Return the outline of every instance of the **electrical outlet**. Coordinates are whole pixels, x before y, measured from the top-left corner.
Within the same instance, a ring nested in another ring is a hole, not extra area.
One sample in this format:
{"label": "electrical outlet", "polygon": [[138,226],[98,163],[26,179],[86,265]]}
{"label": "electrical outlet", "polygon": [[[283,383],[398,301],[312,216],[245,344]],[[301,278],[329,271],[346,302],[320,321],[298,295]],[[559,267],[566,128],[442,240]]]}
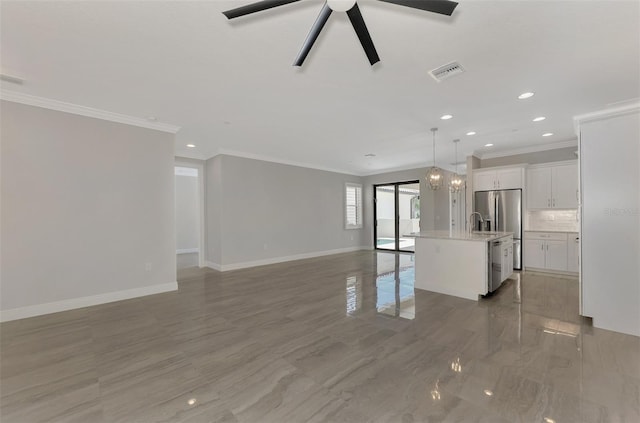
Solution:
{"label": "electrical outlet", "polygon": [[152,269],[152,263],[148,262],[146,262],[145,265],[145,271],[151,271]]}
{"label": "electrical outlet", "polygon": [[268,244],[266,243],[264,243],[263,248],[265,250],[269,249],[268,248]]}

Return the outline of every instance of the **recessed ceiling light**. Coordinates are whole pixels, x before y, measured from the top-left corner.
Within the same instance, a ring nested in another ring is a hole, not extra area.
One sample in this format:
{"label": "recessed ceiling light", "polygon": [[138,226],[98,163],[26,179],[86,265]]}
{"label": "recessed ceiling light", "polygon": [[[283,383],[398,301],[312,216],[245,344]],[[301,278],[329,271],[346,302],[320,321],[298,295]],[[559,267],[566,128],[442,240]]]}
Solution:
{"label": "recessed ceiling light", "polygon": [[486,146],[484,147],[491,147],[495,144],[490,143],[488,143],[484,145]]}
{"label": "recessed ceiling light", "polygon": [[448,120],[452,118],[453,116],[454,115],[446,114],[440,117],[441,120]]}
{"label": "recessed ceiling light", "polygon": [[535,94],[532,92],[527,92],[520,94],[518,97],[518,99],[527,99],[533,96]]}
{"label": "recessed ceiling light", "polygon": [[535,122],[537,122],[542,121],[546,119],[546,117],[542,116],[538,117],[537,117],[532,120]]}
{"label": "recessed ceiling light", "polygon": [[471,132],[467,132],[466,135],[468,136],[472,136],[476,134],[476,132],[474,131],[469,131]]}
{"label": "recessed ceiling light", "polygon": [[189,148],[194,148],[197,146],[193,144],[187,144],[186,146]]}
{"label": "recessed ceiling light", "polygon": [[484,390],[485,395],[489,396],[493,396],[493,392],[491,390],[487,389]]}
{"label": "recessed ceiling light", "polygon": [[339,12],[345,12],[349,10],[354,6],[355,2],[355,0],[327,0],[327,3],[329,7],[332,11]]}
{"label": "recessed ceiling light", "polygon": [[369,158],[377,156],[375,155],[377,154],[369,153],[367,154],[365,154],[364,157],[369,157]]}
{"label": "recessed ceiling light", "polygon": [[545,133],[541,136],[545,137],[548,137],[554,135],[553,133],[547,132],[549,133]]}

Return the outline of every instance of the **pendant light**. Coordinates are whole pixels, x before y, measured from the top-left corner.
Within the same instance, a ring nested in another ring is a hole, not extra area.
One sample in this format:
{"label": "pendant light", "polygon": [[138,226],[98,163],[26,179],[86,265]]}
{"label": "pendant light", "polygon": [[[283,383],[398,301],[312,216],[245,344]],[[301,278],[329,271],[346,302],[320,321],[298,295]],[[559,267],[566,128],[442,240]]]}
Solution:
{"label": "pendant light", "polygon": [[435,144],[435,139],[438,128],[431,128],[433,135],[433,165],[427,172],[426,177],[426,181],[429,186],[430,190],[438,190],[442,186],[443,180],[443,175],[441,169],[436,167]]}
{"label": "pendant light", "polygon": [[449,188],[452,193],[456,193],[465,188],[465,182],[462,178],[458,173],[457,150],[457,145],[460,140],[455,138],[453,141],[455,148],[455,173],[451,175],[449,183]]}

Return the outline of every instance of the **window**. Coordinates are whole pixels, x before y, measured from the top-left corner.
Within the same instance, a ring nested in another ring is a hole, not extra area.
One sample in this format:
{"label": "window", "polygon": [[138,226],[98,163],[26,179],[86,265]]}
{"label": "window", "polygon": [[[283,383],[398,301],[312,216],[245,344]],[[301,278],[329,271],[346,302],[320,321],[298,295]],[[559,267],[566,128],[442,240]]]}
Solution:
{"label": "window", "polygon": [[345,229],[357,229],[362,228],[362,184],[345,183]]}

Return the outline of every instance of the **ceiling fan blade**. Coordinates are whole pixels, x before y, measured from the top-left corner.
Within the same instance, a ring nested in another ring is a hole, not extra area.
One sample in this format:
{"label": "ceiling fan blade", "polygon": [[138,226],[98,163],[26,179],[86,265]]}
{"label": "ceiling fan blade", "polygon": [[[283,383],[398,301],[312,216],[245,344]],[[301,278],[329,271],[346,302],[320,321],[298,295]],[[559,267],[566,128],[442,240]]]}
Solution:
{"label": "ceiling fan blade", "polygon": [[379,0],[381,1],[398,5],[419,9],[440,14],[451,16],[458,3],[453,1],[443,0]]}
{"label": "ceiling fan blade", "polygon": [[294,66],[302,66],[303,63],[320,33],[326,23],[332,12],[332,10],[326,2],[318,17],[305,40],[303,45],[294,62]]}
{"label": "ceiling fan blade", "polygon": [[357,4],[355,4],[351,9],[346,12],[351,22],[371,65],[373,65],[380,61],[380,60],[361,13]]}
{"label": "ceiling fan blade", "polygon": [[301,0],[265,0],[243,6],[223,12],[224,15],[229,19],[231,19],[250,14],[257,12],[263,11],[268,9],[300,1]]}

